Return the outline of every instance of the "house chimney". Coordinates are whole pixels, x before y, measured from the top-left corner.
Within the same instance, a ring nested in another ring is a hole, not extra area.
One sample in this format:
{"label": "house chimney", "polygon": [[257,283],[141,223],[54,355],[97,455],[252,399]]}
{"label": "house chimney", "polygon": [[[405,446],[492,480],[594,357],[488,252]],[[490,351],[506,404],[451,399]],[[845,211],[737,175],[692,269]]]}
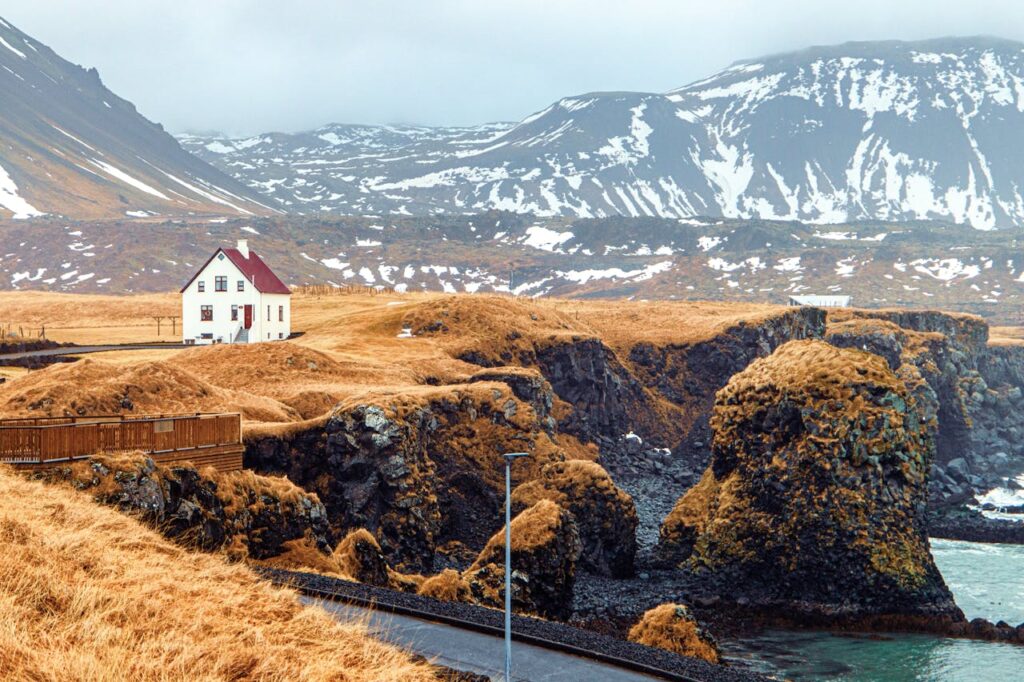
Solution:
{"label": "house chimney", "polygon": [[245,259],[249,259],[249,253],[248,244],[246,239],[239,239],[237,242],[237,249]]}

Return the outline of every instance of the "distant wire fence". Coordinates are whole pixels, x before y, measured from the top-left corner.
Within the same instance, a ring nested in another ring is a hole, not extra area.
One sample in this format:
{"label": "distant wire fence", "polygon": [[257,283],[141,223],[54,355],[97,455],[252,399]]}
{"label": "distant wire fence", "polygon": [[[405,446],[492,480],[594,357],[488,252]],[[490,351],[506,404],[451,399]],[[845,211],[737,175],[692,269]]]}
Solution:
{"label": "distant wire fence", "polygon": [[394,287],[384,286],[362,286],[317,284],[315,285],[306,285],[293,288],[293,293],[302,296],[320,297],[325,296],[367,295],[392,295],[398,293]]}
{"label": "distant wire fence", "polygon": [[46,339],[46,324],[36,327],[22,325],[9,322],[0,322],[0,339]]}
{"label": "distant wire fence", "polygon": [[180,329],[180,316],[152,316],[148,318],[137,318],[132,322],[122,324],[72,325],[50,325],[40,322],[38,326],[11,322],[0,321],[0,340],[24,340],[47,339],[48,332],[75,330],[117,329],[138,328],[155,330],[157,336],[176,335]]}

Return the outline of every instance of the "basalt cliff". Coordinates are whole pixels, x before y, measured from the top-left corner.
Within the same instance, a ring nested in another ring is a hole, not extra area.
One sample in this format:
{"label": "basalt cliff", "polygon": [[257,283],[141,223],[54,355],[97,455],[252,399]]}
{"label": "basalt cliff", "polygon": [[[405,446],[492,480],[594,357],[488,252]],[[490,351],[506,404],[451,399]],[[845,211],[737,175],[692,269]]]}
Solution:
{"label": "basalt cliff", "polygon": [[[501,527],[503,451],[526,451],[532,455],[514,468],[516,512],[524,513],[544,501],[565,513],[548,526],[573,539],[551,564],[533,570],[558,586],[530,586],[535,595],[571,591],[545,615],[591,623],[595,617],[632,619],[674,596],[661,587],[700,597],[701,604],[783,605],[827,622],[855,623],[876,615],[907,628],[948,628],[962,619],[929,556],[927,532],[959,514],[986,528],[993,526],[963,506],[976,494],[1024,469],[1024,452],[1017,436],[1023,427],[1024,348],[1008,340],[992,342],[985,322],[973,316],[928,311],[844,310],[693,304],[545,304],[505,298],[453,296],[410,306],[400,316],[401,333],[440,345],[454,363],[423,366],[421,389],[400,394],[372,393],[339,404],[328,416],[278,429],[256,429],[247,436],[246,465],[264,473],[284,474],[323,501],[334,537],[362,527],[376,539],[389,570],[435,575],[415,588],[446,598],[486,603],[492,571],[483,557]],[[538,601],[520,590],[525,611]],[[971,534],[968,521],[948,532]]]}

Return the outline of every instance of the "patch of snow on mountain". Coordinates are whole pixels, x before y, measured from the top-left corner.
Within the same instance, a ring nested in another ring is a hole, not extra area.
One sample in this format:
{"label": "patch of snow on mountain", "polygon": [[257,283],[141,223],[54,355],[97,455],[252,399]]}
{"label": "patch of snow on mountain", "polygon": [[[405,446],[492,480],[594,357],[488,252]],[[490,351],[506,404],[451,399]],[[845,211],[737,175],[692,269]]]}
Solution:
{"label": "patch of snow on mountain", "polygon": [[643,281],[651,279],[656,275],[671,269],[673,261],[663,261],[637,270],[625,271],[620,268],[577,270],[556,273],[564,279],[581,284],[595,280],[606,279],[627,279],[635,281]]}
{"label": "patch of snow on mountain", "polygon": [[89,162],[109,175],[145,193],[170,201],[169,197],[158,190],[109,163],[95,159],[89,159]]}
{"label": "patch of snow on mountain", "polygon": [[575,234],[569,231],[564,232],[560,232],[541,226],[534,225],[527,228],[525,232],[527,236],[521,240],[522,244],[541,250],[550,252],[554,252],[558,246],[574,238]]}
{"label": "patch of snow on mountain", "polygon": [[800,263],[801,259],[800,255],[795,257],[781,258],[777,265],[773,266],[773,269],[783,272],[797,272],[802,270]]}
{"label": "patch of snow on mountain", "polygon": [[706,252],[718,245],[724,241],[723,237],[712,236],[714,237],[702,236],[698,238],[698,246],[705,252]]}
{"label": "patch of snow on mountain", "polygon": [[854,276],[856,260],[854,257],[850,257],[836,262],[835,273],[841,277],[849,277]]}
{"label": "patch of snow on mountain", "polygon": [[766,267],[759,257],[755,256],[742,261],[734,263],[721,258],[715,257],[708,259],[708,267],[719,272],[731,272],[743,268],[749,268],[750,272],[755,272]]}
{"label": "patch of snow on mountain", "polygon": [[12,212],[14,219],[23,219],[45,215],[33,206],[19,195],[17,186],[4,168],[0,165],[0,206]]}
{"label": "patch of snow on mountain", "polygon": [[27,59],[27,55],[14,47],[9,43],[0,35],[0,44],[1,44],[22,59],[25,60]]}
{"label": "patch of snow on mountain", "polygon": [[918,259],[910,263],[915,271],[941,281],[950,282],[957,278],[968,279],[976,277],[980,274],[980,268],[976,265],[968,265],[955,258],[946,259]]}
{"label": "patch of snow on mountain", "polygon": [[342,262],[339,258],[333,257],[332,258],[322,259],[318,261],[328,268],[339,270],[344,270],[349,267],[350,262]]}

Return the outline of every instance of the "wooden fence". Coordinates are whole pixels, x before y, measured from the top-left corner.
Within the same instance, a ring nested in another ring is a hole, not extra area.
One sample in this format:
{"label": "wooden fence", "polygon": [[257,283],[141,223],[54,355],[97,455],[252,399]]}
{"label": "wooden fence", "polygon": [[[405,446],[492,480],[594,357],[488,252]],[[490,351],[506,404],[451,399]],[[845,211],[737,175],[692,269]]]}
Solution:
{"label": "wooden fence", "polygon": [[140,451],[152,455],[161,455],[158,461],[167,462],[195,460],[199,463],[205,460],[220,468],[233,469],[241,467],[242,440],[240,414],[190,414],[182,415],[51,417],[8,419],[0,420],[0,461],[16,465],[47,466],[104,453],[123,453]]}

